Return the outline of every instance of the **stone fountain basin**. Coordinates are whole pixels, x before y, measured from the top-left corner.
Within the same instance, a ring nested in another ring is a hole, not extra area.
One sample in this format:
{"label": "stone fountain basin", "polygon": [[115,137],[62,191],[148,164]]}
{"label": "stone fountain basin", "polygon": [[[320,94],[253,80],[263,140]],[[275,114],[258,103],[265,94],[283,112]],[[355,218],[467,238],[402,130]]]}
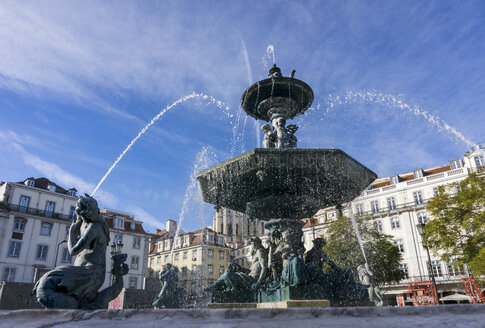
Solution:
{"label": "stone fountain basin", "polygon": [[347,202],[357,197],[372,181],[376,179],[377,175],[341,150],[335,149],[269,149],[257,148],[202,172],[197,176],[204,201],[213,204],[217,207],[223,207],[247,214],[252,218],[267,220],[278,218],[300,219],[313,216],[319,209]]}

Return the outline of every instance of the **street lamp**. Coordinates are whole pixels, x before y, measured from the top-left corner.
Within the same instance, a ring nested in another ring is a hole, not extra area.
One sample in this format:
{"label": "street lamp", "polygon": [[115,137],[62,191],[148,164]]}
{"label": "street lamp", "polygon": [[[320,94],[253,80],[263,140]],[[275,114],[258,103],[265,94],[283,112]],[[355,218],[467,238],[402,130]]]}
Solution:
{"label": "street lamp", "polygon": [[422,238],[422,244],[424,248],[425,248],[427,252],[428,262],[428,269],[433,283],[433,287],[436,294],[437,293],[436,282],[433,270],[429,249],[426,245],[424,238],[426,232],[425,228],[426,224],[422,222],[416,225],[419,234]]}
{"label": "street lamp", "polygon": [[[110,252],[112,261],[112,267],[114,267],[115,261],[115,256],[122,253],[121,252],[123,247],[123,243],[119,240],[115,241],[117,242],[112,242],[110,246],[111,250]],[[111,285],[113,285],[115,280],[115,278],[112,273],[111,278]]]}
{"label": "street lamp", "polygon": [[55,261],[54,264],[54,269],[57,265],[57,264],[59,249],[60,245],[68,241],[65,239],[63,240],[62,241],[58,243],[56,251]]}

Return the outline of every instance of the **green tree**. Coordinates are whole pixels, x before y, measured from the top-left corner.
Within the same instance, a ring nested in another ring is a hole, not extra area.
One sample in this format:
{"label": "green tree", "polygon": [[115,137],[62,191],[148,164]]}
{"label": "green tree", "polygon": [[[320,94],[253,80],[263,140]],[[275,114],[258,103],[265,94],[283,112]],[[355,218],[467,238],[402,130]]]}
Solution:
{"label": "green tree", "polygon": [[433,218],[426,226],[426,231],[424,239],[433,252],[440,252],[442,260],[447,261],[454,259],[456,265],[467,264],[474,275],[485,275],[485,176],[472,174],[458,184],[447,185],[438,187],[438,193],[429,201],[428,210]]}
{"label": "green tree", "polygon": [[[364,249],[368,261],[374,274],[374,281],[378,286],[387,283],[398,282],[406,277],[400,266],[402,255],[392,241],[392,237],[378,231],[369,221],[357,216],[356,221],[364,245]],[[345,217],[341,217],[332,223],[326,233],[326,238],[327,243],[324,250],[331,259],[340,267],[352,270],[356,278],[357,276],[356,267],[365,262],[350,218]]]}

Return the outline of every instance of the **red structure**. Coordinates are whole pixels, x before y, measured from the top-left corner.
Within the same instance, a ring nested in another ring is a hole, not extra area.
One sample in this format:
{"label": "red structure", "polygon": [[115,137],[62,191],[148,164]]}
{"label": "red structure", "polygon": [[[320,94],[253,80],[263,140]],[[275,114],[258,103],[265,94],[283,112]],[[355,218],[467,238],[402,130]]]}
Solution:
{"label": "red structure", "polygon": [[473,304],[481,303],[481,304],[485,303],[485,300],[480,288],[479,287],[477,283],[473,277],[465,277],[461,279],[469,296],[471,297]]}
{"label": "red structure", "polygon": [[432,281],[419,281],[417,282],[411,282],[407,283],[408,291],[413,294],[411,297],[414,305],[439,305],[438,298],[435,286]]}

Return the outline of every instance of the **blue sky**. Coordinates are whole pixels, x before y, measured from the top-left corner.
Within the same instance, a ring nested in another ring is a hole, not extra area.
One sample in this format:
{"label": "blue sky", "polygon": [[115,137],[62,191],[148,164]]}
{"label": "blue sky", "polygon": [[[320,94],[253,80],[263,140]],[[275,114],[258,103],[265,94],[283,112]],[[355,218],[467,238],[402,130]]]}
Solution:
{"label": "blue sky", "polygon": [[[155,115],[178,99],[194,92],[211,96],[225,104],[220,107],[205,99],[189,100],[173,107],[142,136],[108,177],[96,194],[102,206],[133,212],[151,232],[170,218],[177,220],[184,206],[183,230],[192,230],[211,223],[212,213],[210,205],[201,210],[196,186],[190,187],[190,177],[203,166],[195,159],[204,147],[210,147],[210,163],[216,163],[255,147],[258,139],[254,119],[238,114],[240,96],[249,84],[266,77],[273,56],[267,56],[267,47],[273,44],[276,62],[286,76],[295,68],[296,76],[312,86],[315,96],[314,106],[297,123],[301,125],[297,134],[300,148],[340,148],[382,176],[442,165],[469,150],[472,144],[485,142],[483,105],[485,101],[485,4],[481,1],[179,1],[97,1],[5,1],[0,4],[0,181],[19,181],[30,176],[45,176],[68,188],[74,186],[80,191],[91,192],[123,149]],[[457,139],[451,128],[464,136]],[[441,128],[430,122],[430,114]]]}

